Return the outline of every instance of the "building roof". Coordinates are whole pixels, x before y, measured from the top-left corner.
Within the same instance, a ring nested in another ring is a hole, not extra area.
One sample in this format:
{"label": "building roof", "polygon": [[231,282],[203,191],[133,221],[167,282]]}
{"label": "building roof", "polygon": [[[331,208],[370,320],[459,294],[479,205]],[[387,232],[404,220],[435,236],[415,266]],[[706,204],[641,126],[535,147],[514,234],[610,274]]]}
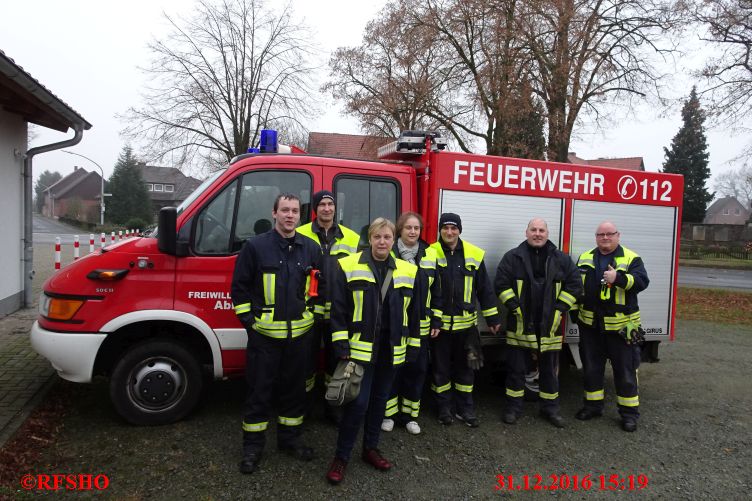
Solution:
{"label": "building roof", "polygon": [[[707,208],[705,217],[703,222],[707,224],[743,224],[749,219],[752,214],[752,210],[747,209],[736,197],[724,197],[715,201]],[[727,209],[729,214],[722,214]],[[735,214],[738,209],[739,215]]]}
{"label": "building roof", "polygon": [[11,59],[0,49],[0,106],[9,112],[23,117],[28,122],[59,131],[65,132],[70,128],[80,128],[85,131],[92,127],[83,117],[45,87]]}
{"label": "building roof", "polygon": [[[55,183],[50,186],[46,191],[53,197],[58,199],[62,197],[77,185],[81,183],[90,173],[84,169],[76,167],[73,172],[63,177]],[[99,177],[98,173],[96,177]]]}
{"label": "building roof", "polygon": [[376,136],[331,133],[311,132],[309,136],[307,150],[308,154],[315,154],[335,157],[356,159],[363,160],[374,160],[378,159],[377,152],[378,148],[395,140],[395,138]]}
{"label": "building roof", "polygon": [[172,167],[149,166],[144,163],[139,163],[138,166],[142,179],[145,183],[156,184],[170,184],[175,186],[174,192],[150,192],[151,198],[161,200],[183,200],[201,184],[200,180],[189,176],[185,176],[179,169]]}
{"label": "building roof", "polygon": [[641,171],[645,170],[643,157],[606,158],[601,158],[588,160],[579,157],[573,152],[569,152],[568,158],[571,163],[576,164],[612,168]]}

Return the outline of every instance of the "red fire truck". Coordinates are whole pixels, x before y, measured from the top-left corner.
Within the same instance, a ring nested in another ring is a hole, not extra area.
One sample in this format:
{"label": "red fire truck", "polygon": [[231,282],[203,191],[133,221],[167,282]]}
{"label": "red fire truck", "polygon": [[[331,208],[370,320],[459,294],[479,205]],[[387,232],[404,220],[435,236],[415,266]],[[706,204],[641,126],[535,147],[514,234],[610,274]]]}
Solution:
{"label": "red fire truck", "polygon": [[[649,288],[640,295],[643,325],[650,343],[673,339],[683,182],[682,176],[442,151],[444,144],[435,133],[407,133],[380,151],[380,162],[295,154],[244,153],[231,161],[228,167],[213,174],[177,208],[162,209],[156,237],[131,238],[108,246],[61,269],[44,284],[39,318],[32,328],[31,341],[36,351],[48,358],[61,377],[74,382],[89,382],[97,375],[109,376],[112,404],[125,419],[136,424],[161,424],[181,419],[196,406],[207,380],[243,375],[247,334],[236,318],[229,292],[235,259],[245,240],[272,228],[271,206],[280,192],[296,193],[304,203],[302,224],[311,218],[311,194],[324,188],[337,196],[337,221],[361,234],[363,244],[368,223],[380,215],[394,220],[404,210],[414,210],[426,217],[425,240],[435,241],[441,212],[456,212],[463,218],[463,238],[487,250],[486,265],[492,274],[504,253],[522,242],[528,220],[540,216],[548,222],[551,241],[574,257],[594,246],[594,231],[601,220],[612,220],[621,231],[623,242],[642,256],[652,280]],[[566,341],[576,347],[576,325],[565,325]]]}

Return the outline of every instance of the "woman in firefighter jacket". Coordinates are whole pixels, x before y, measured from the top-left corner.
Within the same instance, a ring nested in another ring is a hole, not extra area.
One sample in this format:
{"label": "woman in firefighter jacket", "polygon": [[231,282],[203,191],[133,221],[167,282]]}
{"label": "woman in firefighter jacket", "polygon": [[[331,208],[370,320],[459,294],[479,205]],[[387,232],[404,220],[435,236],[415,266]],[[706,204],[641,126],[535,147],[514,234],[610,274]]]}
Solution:
{"label": "woman in firefighter jacket", "polygon": [[421,395],[428,367],[429,352],[428,339],[431,332],[437,335],[442,323],[440,306],[441,294],[439,281],[436,272],[436,253],[420,237],[423,226],[422,216],[414,212],[405,212],[399,218],[396,225],[398,238],[392,250],[392,255],[419,266],[419,278],[414,289],[413,301],[419,301],[421,308],[419,337],[413,336],[408,338],[408,343],[419,351],[416,361],[404,364],[398,371],[392,391],[386,407],[385,418],[381,425],[382,431],[391,432],[396,421],[411,434],[419,434],[421,430],[416,420],[419,416]]}
{"label": "woman in firefighter jacket", "polygon": [[559,357],[563,339],[560,327],[562,316],[573,307],[582,290],[580,279],[577,269],[570,257],[557,249],[548,238],[548,228],[544,219],[534,218],[529,222],[525,234],[527,240],[505,254],[498,266],[495,279],[495,290],[507,310],[506,335],[506,361],[507,365],[506,392],[507,405],[503,417],[505,423],[514,424],[522,413],[525,381],[526,360],[531,349],[536,352],[539,366],[540,414],[556,427],[565,427],[559,409],[558,377]]}
{"label": "woman in firefighter jacket", "polygon": [[405,362],[409,350],[411,359],[419,353],[414,344],[406,342],[409,335],[419,335],[419,303],[412,301],[418,267],[390,255],[395,236],[395,225],[387,219],[378,218],[369,227],[368,236],[370,247],[362,251],[340,259],[331,290],[331,310],[332,346],[335,356],[341,360],[348,359],[364,366],[365,370],[358,397],[344,406],[339,428],[335,456],[326,477],[333,484],[341,482],[360,427],[365,418],[362,459],[379,470],[389,470],[392,465],[377,449],[386,405],[393,383],[397,367]]}

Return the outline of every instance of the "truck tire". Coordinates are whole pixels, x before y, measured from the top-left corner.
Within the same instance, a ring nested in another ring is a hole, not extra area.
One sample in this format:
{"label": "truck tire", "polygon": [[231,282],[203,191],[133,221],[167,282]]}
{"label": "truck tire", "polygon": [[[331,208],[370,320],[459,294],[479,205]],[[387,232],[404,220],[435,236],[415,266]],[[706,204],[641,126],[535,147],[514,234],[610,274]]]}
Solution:
{"label": "truck tire", "polygon": [[178,343],[162,340],[153,340],[132,346],[117,363],[111,377],[110,386],[110,396],[116,411],[127,421],[136,425],[159,425],[172,423],[180,420],[193,410],[201,395],[203,382],[198,361],[187,349]]}

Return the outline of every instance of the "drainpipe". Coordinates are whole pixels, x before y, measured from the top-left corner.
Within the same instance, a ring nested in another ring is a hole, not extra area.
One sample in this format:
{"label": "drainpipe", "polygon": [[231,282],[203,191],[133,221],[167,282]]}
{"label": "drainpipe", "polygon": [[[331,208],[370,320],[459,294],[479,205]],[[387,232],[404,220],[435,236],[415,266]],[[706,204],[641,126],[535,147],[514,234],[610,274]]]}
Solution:
{"label": "drainpipe", "polygon": [[73,126],[75,134],[73,138],[63,141],[33,148],[28,150],[24,158],[24,168],[23,172],[24,182],[24,238],[23,242],[24,250],[23,256],[24,268],[24,307],[29,308],[33,306],[32,285],[32,281],[35,273],[33,269],[33,240],[32,195],[33,189],[32,160],[35,155],[52,151],[78,144],[81,140],[83,135],[83,124],[77,124]]}

